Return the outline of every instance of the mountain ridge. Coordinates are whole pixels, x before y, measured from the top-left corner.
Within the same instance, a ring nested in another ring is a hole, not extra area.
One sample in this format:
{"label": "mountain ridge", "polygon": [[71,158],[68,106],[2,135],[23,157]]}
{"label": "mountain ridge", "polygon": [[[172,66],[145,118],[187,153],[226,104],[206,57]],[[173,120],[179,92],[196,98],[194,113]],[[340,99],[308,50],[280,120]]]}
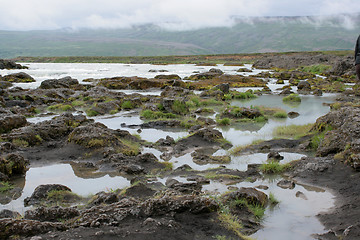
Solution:
{"label": "mountain ridge", "polygon": [[46,57],[53,56],[150,56],[183,55],[220,54],[307,51],[352,50],[359,32],[355,26],[360,26],[360,14],[320,17],[269,17],[237,19],[236,24],[231,27],[210,27],[193,30],[178,31],[165,29],[153,24],[142,25],[124,29],[81,29],[75,30],[71,29],[24,31],[0,31],[0,58],[12,58],[20,56]]}

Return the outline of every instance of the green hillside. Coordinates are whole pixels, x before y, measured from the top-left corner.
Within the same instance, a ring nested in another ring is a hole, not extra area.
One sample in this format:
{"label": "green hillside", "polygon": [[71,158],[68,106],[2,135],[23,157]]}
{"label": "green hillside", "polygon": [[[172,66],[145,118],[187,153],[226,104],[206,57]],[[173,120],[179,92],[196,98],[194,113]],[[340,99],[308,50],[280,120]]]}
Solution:
{"label": "green hillside", "polygon": [[[348,50],[353,49],[355,41],[359,33],[358,28],[348,29],[342,27],[336,22],[336,18],[330,23],[317,24],[316,19],[312,21],[304,21],[300,18],[281,17],[283,18],[255,19],[251,24],[241,20],[234,27],[216,27],[185,31],[173,31],[165,30],[153,25],[138,26],[130,29],[95,30],[87,29],[78,30],[34,31],[21,32],[17,31],[0,31],[0,58],[13,58],[19,56],[154,56],[177,55],[221,54],[244,53],[278,52],[299,51],[340,50]],[[359,15],[354,15],[351,20],[359,26]]]}

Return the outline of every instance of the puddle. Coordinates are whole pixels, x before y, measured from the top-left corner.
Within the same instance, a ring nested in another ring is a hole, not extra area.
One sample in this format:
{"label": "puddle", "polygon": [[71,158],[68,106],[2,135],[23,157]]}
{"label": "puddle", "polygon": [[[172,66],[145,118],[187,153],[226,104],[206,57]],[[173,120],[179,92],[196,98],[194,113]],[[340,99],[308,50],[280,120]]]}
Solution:
{"label": "puddle", "polygon": [[0,205],[0,210],[5,209],[14,210],[23,213],[30,207],[24,208],[24,198],[31,196],[31,195],[36,187],[42,184],[61,184],[67,186],[75,193],[84,197],[94,194],[101,191],[108,191],[112,189],[124,188],[125,187],[130,186],[130,182],[126,178],[119,176],[112,177],[107,174],[97,178],[81,178],[76,176],[70,164],[57,164],[55,165],[31,168],[27,171],[25,179],[18,179],[15,183],[15,187],[23,188],[22,195],[17,199],[12,201],[8,204],[4,205]]}
{"label": "puddle", "polygon": [[[324,228],[315,216],[320,212],[328,209],[333,206],[333,197],[329,192],[315,187],[297,184],[294,189],[282,189],[275,184],[282,178],[268,179],[252,183],[246,182],[231,185],[237,187],[253,187],[264,184],[270,188],[262,191],[268,194],[272,193],[281,203],[273,209],[268,208],[263,223],[264,227],[252,236],[257,239],[309,239],[311,234],[321,232]],[[197,72],[204,72],[214,68],[219,68],[227,74],[238,74],[246,76],[254,75],[267,70],[252,69],[250,63],[243,66],[196,66],[191,64],[181,65],[120,64],[74,64],[28,63],[29,69],[21,70],[36,78],[36,83],[19,83],[14,85],[24,88],[37,88],[43,80],[71,76],[81,82],[85,79],[92,78],[96,79],[119,76],[135,76],[151,78],[161,74],[177,74],[182,78],[189,76]],[[235,146],[250,144],[255,140],[268,140],[273,138],[273,131],[276,127],[294,124],[301,125],[315,122],[317,118],[326,114],[331,109],[322,103],[330,103],[335,100],[336,94],[325,94],[321,97],[308,95],[301,95],[302,102],[296,106],[285,105],[282,101],[282,96],[272,95],[263,95],[249,101],[234,100],[230,105],[246,107],[257,106],[275,107],[281,108],[288,112],[293,111],[300,113],[299,117],[292,119],[271,119],[263,123],[242,123],[235,126],[217,128],[227,140]],[[126,187],[130,185],[129,181],[123,177],[100,174],[85,174],[74,171],[70,164],[59,164],[43,167],[32,167],[26,174],[25,179],[19,179],[17,185],[23,189],[21,197],[5,205],[0,205],[0,209],[16,210],[22,213],[26,210],[23,204],[24,198],[30,196],[38,185],[54,183],[66,185],[72,189],[74,193],[85,196],[101,191]],[[140,136],[144,140],[151,142],[170,136],[176,140],[189,135],[186,129],[142,129],[139,133],[137,128],[130,128],[122,127],[122,124],[131,125],[139,125],[143,122],[135,111],[122,112],[112,115],[101,116],[91,118],[113,129],[123,129]],[[246,171],[247,165],[254,163],[259,164],[267,161],[267,154],[260,153],[238,156],[231,156],[231,164],[213,164],[199,165],[193,162],[191,152],[182,156],[170,158],[174,168],[187,164],[195,170],[204,170],[224,165],[228,168]],[[203,186],[203,190],[223,193],[228,190],[228,186],[216,181],[211,181],[211,183]],[[299,159],[305,155],[295,153],[279,152],[285,158],[280,163],[284,163]],[[143,91],[127,90],[118,90],[127,94],[137,93],[147,95],[160,95],[160,90]],[[141,153],[152,153],[161,161],[160,156],[163,152],[150,148],[144,148]],[[268,86],[275,92],[284,85],[278,85],[274,79],[270,79]],[[55,116],[46,116],[42,117],[29,118],[28,121],[34,123],[50,119]],[[237,73],[237,69],[245,67],[254,71],[249,73]],[[219,150],[213,155],[220,156],[228,154],[227,150]],[[260,88],[234,88],[233,90],[244,92],[249,89],[255,90]],[[6,75],[19,71],[17,70],[4,70],[1,74]],[[296,192],[301,192],[305,195],[307,200],[296,196]],[[174,177],[181,182],[188,182],[184,177]],[[167,72],[149,72],[149,70],[164,70]],[[167,178],[157,180],[165,184]]]}
{"label": "puddle", "polygon": [[[261,222],[265,226],[250,237],[261,240],[284,239],[301,240],[308,239],[312,239],[311,235],[315,233],[322,233],[326,232],[323,226],[316,217],[318,213],[325,211],[332,207],[334,203],[334,196],[330,193],[320,188],[300,184],[296,184],[295,189],[282,189],[275,184],[282,179],[278,176],[277,178],[253,182],[255,183],[245,182],[239,183],[231,186],[240,188],[243,187],[255,187],[263,184],[269,188],[265,190],[258,189],[269,195],[271,192],[280,203],[273,207],[267,207],[264,218]],[[227,191],[227,186],[219,182],[210,181],[212,182],[208,185],[203,185],[203,190],[212,191],[223,193]],[[302,197],[296,196],[298,192],[303,193]]]}

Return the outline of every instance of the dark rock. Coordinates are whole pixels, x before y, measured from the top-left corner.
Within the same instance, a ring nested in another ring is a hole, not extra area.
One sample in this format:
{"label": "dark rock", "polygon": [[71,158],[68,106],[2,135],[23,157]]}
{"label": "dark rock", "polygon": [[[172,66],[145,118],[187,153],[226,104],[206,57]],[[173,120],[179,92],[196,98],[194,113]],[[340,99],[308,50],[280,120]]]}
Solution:
{"label": "dark rock", "polygon": [[8,75],[2,77],[2,81],[13,82],[21,83],[26,82],[35,82],[35,79],[28,74],[23,72],[19,72],[21,73],[16,73]]}
{"label": "dark rock", "polygon": [[24,157],[16,153],[12,153],[0,158],[0,172],[9,177],[16,175],[18,175],[25,174],[27,170],[27,167],[29,163],[28,161],[24,159]]}
{"label": "dark rock", "polygon": [[171,74],[167,75],[157,75],[156,74],[155,79],[164,79],[175,80],[173,79],[177,80],[180,80],[181,78],[179,75],[175,74]]}
{"label": "dark rock", "polygon": [[286,88],[280,92],[279,95],[289,95],[295,92],[291,91],[291,89],[290,88]]}
{"label": "dark rock", "polygon": [[229,93],[230,85],[227,83],[224,83],[220,84],[214,87],[214,89],[217,89],[221,91],[226,94]]}
{"label": "dark rock", "polygon": [[[0,89],[5,89],[11,87],[13,84],[9,82],[6,81],[0,81]],[[1,77],[0,79],[1,80]]]}
{"label": "dark rock", "polygon": [[79,85],[79,83],[77,79],[74,79],[70,77],[63,77],[65,78],[58,79],[54,79],[44,80],[41,84],[39,88],[43,89],[47,89],[68,88],[75,87],[73,86]]}
{"label": "dark rock", "polygon": [[35,188],[35,189],[32,195],[31,196],[24,199],[24,205],[26,206],[39,204],[42,201],[46,200],[48,197],[49,192],[56,191],[62,191],[71,192],[71,189],[63,185],[57,184],[49,184],[45,185],[41,185]]}
{"label": "dark rock", "polygon": [[123,170],[127,173],[130,174],[138,174],[143,173],[145,169],[141,166],[136,164],[130,164],[126,166],[125,166]]}
{"label": "dark rock", "polygon": [[323,94],[322,90],[320,89],[316,89],[313,91],[313,95],[318,96],[322,96]]}
{"label": "dark rock", "polygon": [[20,218],[21,216],[21,214],[20,213],[5,209],[3,210],[1,210],[0,213],[0,219],[3,218],[14,218],[12,219]]}
{"label": "dark rock", "polygon": [[341,61],[337,61],[334,65],[333,68],[330,72],[330,73],[335,75],[340,76],[348,72],[349,71],[354,69],[354,65],[352,61],[346,60],[339,60]]}
{"label": "dark rock", "polygon": [[14,139],[21,139],[27,142],[31,146],[41,143],[43,141],[48,141],[58,139],[68,135],[75,127],[83,123],[88,122],[93,120],[88,120],[84,115],[78,115],[74,116],[70,113],[66,113],[49,120],[40,122],[36,124],[32,124],[21,128],[15,129],[6,135],[6,140],[11,141]]}
{"label": "dark rock", "polygon": [[152,197],[156,192],[156,191],[152,189],[152,188],[145,184],[140,182],[140,183],[135,184],[126,189],[125,196],[129,197],[133,197],[139,199],[144,199]]}
{"label": "dark rock", "polygon": [[89,204],[92,205],[99,205],[104,203],[107,204],[111,204],[119,201],[118,195],[113,192],[102,192],[104,191],[97,193],[92,199]]}
{"label": "dark rock", "polygon": [[288,112],[288,117],[292,119],[298,117],[300,114],[297,112],[296,112],[290,111],[292,112]]}
{"label": "dark rock", "polygon": [[280,152],[271,151],[267,156],[268,160],[275,160],[279,161],[285,158],[278,153]]}
{"label": "dark rock", "polygon": [[305,200],[308,200],[306,196],[303,192],[299,191],[296,192],[296,197],[301,198]]}
{"label": "dark rock", "polygon": [[47,208],[43,207],[39,207],[34,210],[29,210],[25,211],[25,215],[24,218],[27,219],[34,220],[38,220],[42,222],[46,221],[51,222],[58,222],[70,219],[80,215],[80,211],[73,207],[65,208],[57,206],[54,207]]}
{"label": "dark rock", "polygon": [[21,66],[23,65],[18,64],[11,60],[0,59],[0,69],[27,69],[27,67],[25,66]]}
{"label": "dark rock", "polygon": [[172,178],[168,178],[166,181],[165,185],[170,188],[174,186],[176,186],[174,185],[181,183],[177,180]]}
{"label": "dark rock", "polygon": [[293,189],[295,188],[295,184],[294,181],[288,180],[282,179],[284,180],[282,180],[277,183],[277,187],[278,186],[284,189]]}
{"label": "dark rock", "polygon": [[163,146],[171,146],[175,144],[175,140],[171,137],[170,136],[166,136],[166,139],[160,138],[156,143],[156,145]]}
{"label": "dark rock", "polygon": [[19,128],[24,126],[28,123],[25,117],[26,116],[18,115],[12,115],[8,116],[0,117],[0,134],[8,132],[12,130],[12,129]]}
{"label": "dark rock", "polygon": [[235,191],[227,194],[225,195],[224,196],[225,201],[230,201],[238,199],[246,199],[248,203],[255,205],[266,206],[268,201],[268,198],[266,194],[253,188],[249,188],[241,187],[240,190]]}
{"label": "dark rock", "polygon": [[12,236],[16,235],[17,236],[33,236],[38,234],[45,233],[52,231],[63,231],[67,229],[67,228],[64,224],[60,223],[40,222],[41,221],[31,220],[10,219],[6,218],[8,219],[0,219],[0,239],[8,239]]}
{"label": "dark rock", "polygon": [[311,86],[309,82],[307,81],[300,81],[297,85],[298,92],[301,93],[306,93],[311,91]]}

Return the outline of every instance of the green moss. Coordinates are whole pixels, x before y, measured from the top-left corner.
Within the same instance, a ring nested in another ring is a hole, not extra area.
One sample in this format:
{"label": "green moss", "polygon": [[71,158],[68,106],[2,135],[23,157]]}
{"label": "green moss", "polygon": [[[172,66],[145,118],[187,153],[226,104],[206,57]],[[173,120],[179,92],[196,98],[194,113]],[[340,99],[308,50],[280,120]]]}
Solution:
{"label": "green moss", "polygon": [[302,71],[311,73],[316,74],[323,74],[331,69],[332,67],[331,65],[319,64],[315,65],[313,65],[301,67],[300,70]]}
{"label": "green moss", "polygon": [[134,107],[133,103],[130,101],[124,101],[121,106],[122,109],[133,109]]}
{"label": "green moss", "polygon": [[230,118],[223,118],[221,119],[217,119],[216,122],[220,125],[224,125],[222,126],[229,125],[231,124],[231,122]]}
{"label": "green moss", "polygon": [[100,113],[92,109],[88,109],[85,111],[88,117],[92,117],[95,116],[100,115]]}
{"label": "green moss", "polygon": [[283,172],[290,168],[290,165],[288,164],[280,164],[279,162],[275,161],[270,161],[270,162],[262,164],[259,169],[263,172],[266,173],[274,174],[278,174]]}
{"label": "green moss", "polygon": [[326,133],[329,131],[333,130],[332,126],[328,125],[324,125],[326,126],[318,126],[318,130],[313,136],[311,139],[310,146],[312,149],[316,150],[319,146],[323,140]]}
{"label": "green moss", "polygon": [[102,139],[92,139],[88,142],[87,147],[90,148],[94,148],[105,147],[105,141]]}
{"label": "green moss", "polygon": [[2,181],[4,182],[0,182],[0,193],[6,192],[12,189],[13,189],[13,185],[6,181]]}
{"label": "green moss", "polygon": [[232,180],[243,179],[240,176],[227,174],[219,174],[215,172],[208,172],[210,173],[206,173],[204,177],[208,179],[234,179]]}
{"label": "green moss", "polygon": [[29,146],[29,142],[25,141],[27,140],[19,139],[13,139],[12,142],[15,146],[20,147],[27,147]]}
{"label": "green moss", "polygon": [[279,204],[280,202],[281,201],[277,200],[273,193],[270,192],[269,197],[269,201],[270,205],[274,206],[275,205]]}
{"label": "green moss", "polygon": [[273,130],[273,134],[275,137],[290,138],[294,138],[296,139],[301,137],[309,133],[313,126],[313,124],[308,124],[304,125],[294,125],[280,126],[276,128]]}
{"label": "green moss", "polygon": [[148,110],[143,110],[140,114],[140,116],[146,119],[152,119],[150,120],[161,119],[173,119],[179,117],[175,114],[171,113],[166,113],[158,111],[154,111],[147,109]]}
{"label": "green moss", "polygon": [[189,111],[189,110],[185,103],[178,100],[175,100],[172,105],[171,107],[173,112],[177,114],[184,115],[188,113]]}
{"label": "green moss", "polygon": [[297,103],[301,102],[301,99],[299,95],[297,94],[291,94],[283,98],[283,102],[297,102]]}
{"label": "green moss", "polygon": [[73,105],[63,104],[58,104],[50,106],[46,109],[49,111],[61,112],[70,111],[74,110],[72,106]]}
{"label": "green moss", "polygon": [[287,113],[284,111],[280,111],[282,112],[276,112],[273,116],[276,118],[287,118]]}

